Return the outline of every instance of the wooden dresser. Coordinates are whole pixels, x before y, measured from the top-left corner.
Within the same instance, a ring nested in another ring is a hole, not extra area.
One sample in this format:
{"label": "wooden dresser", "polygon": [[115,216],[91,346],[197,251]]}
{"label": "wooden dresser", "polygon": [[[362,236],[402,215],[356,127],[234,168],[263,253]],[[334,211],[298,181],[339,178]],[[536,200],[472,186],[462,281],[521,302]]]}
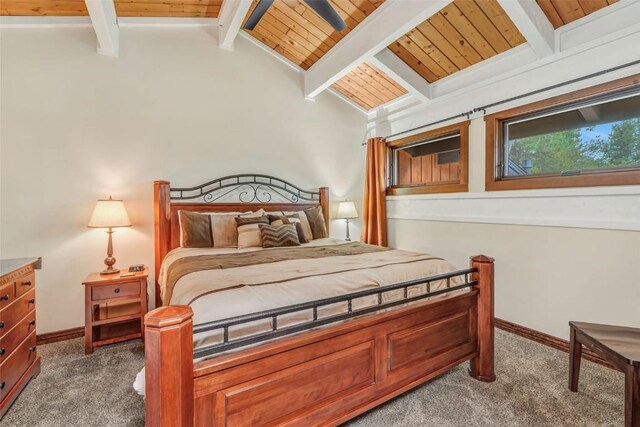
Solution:
{"label": "wooden dresser", "polygon": [[19,394],[30,380],[38,375],[40,371],[40,359],[37,355],[36,349],[35,290],[35,269],[41,269],[41,258],[0,259],[0,418],[2,418]]}

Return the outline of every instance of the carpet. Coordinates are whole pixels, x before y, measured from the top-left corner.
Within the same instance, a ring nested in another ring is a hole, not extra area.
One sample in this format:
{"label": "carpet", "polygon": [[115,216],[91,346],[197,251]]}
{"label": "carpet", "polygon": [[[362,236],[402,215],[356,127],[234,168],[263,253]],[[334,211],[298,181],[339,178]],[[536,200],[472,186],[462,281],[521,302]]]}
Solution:
{"label": "carpet", "polygon": [[[346,423],[347,427],[452,426],[546,426],[622,426],[624,405],[624,375],[583,359],[579,392],[573,394],[567,389],[568,373],[568,354],[533,342],[497,329],[496,336],[496,382],[483,384],[467,375],[467,363]],[[39,352],[42,357],[42,372],[26,388],[0,423],[2,427],[17,426],[67,427],[106,426],[144,426],[144,400],[131,388],[134,377],[144,363],[144,349],[140,342],[131,342],[98,348],[92,355],[84,356],[82,338],[39,346]]]}

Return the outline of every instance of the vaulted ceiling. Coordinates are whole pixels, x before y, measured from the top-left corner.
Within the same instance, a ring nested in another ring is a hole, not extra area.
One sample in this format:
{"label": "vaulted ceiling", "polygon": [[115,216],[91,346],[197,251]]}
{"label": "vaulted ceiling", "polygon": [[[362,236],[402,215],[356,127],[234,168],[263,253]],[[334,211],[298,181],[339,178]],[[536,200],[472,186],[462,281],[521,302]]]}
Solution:
{"label": "vaulted ceiling", "polygon": [[211,25],[219,25],[219,42],[221,47],[231,48],[237,33],[243,33],[272,53],[305,73],[305,95],[311,98],[327,88],[364,111],[371,112],[381,107],[388,108],[404,99],[426,104],[431,101],[437,86],[472,70],[481,70],[482,65],[527,45],[540,58],[557,53],[560,31],[595,13],[599,13],[619,0],[437,0],[404,2],[400,0],[327,0],[346,24],[346,28],[339,33],[302,0],[275,0],[253,30],[242,30],[244,24],[259,1],[250,0],[1,0],[0,13],[3,17],[81,17],[91,15],[91,22],[96,29],[101,53],[108,51],[117,56],[119,38],[112,35],[123,19],[209,19]]}

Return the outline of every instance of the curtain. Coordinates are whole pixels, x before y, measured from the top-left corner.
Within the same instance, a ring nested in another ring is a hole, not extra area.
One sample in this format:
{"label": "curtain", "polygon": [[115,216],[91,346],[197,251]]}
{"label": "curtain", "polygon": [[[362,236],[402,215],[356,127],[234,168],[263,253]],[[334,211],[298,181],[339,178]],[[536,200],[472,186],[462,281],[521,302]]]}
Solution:
{"label": "curtain", "polygon": [[364,197],[363,216],[362,242],[382,246],[387,246],[386,190],[386,160],[387,150],[384,139],[376,137],[368,139]]}

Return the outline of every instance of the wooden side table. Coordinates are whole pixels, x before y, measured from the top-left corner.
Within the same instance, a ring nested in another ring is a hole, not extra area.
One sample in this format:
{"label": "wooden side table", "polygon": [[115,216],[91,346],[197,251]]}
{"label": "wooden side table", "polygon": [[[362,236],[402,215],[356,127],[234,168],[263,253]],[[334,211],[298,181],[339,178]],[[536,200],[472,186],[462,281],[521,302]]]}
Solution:
{"label": "wooden side table", "polygon": [[95,347],[138,338],[144,339],[144,317],[147,312],[147,287],[148,269],[137,273],[133,276],[122,277],[118,274],[108,275],[101,275],[97,272],[91,273],[83,283],[85,287],[85,354],[91,354]]}
{"label": "wooden side table", "polygon": [[614,326],[571,321],[570,326],[570,366],[569,389],[577,393],[582,349],[582,344],[596,353],[612,364],[621,371],[625,373],[625,427],[640,427],[640,328],[635,328]]}

